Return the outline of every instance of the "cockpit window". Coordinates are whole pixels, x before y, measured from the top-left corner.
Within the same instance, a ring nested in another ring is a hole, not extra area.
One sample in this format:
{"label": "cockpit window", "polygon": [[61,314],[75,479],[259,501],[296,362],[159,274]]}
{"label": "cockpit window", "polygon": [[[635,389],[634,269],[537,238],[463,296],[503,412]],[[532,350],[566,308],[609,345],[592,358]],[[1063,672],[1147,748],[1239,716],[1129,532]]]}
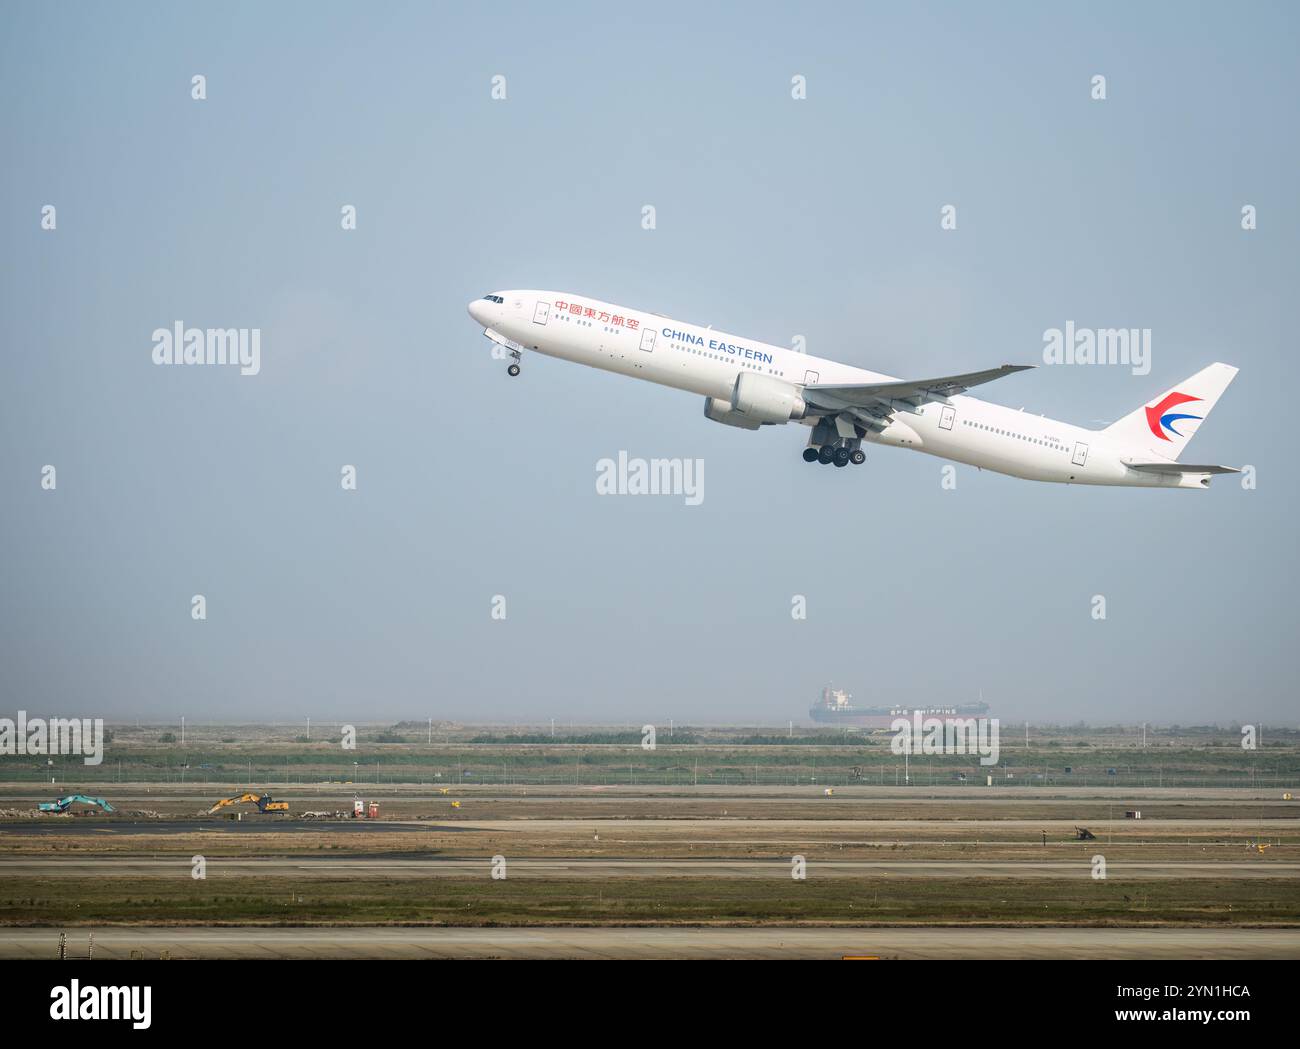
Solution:
{"label": "cockpit window", "polygon": [[483,296],[484,300],[500,304],[504,304],[504,298],[501,296],[493,294],[488,294]]}

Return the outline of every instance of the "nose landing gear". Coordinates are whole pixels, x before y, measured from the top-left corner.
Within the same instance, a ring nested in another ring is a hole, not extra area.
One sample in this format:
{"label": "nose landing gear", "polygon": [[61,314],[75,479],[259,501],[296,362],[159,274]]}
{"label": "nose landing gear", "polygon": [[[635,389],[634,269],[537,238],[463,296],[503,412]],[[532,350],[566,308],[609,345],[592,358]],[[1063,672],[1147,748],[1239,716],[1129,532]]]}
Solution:
{"label": "nose landing gear", "polygon": [[499,360],[508,355],[512,359],[507,368],[507,373],[512,377],[519,376],[521,369],[522,352],[525,347],[489,327],[484,330],[485,337],[492,343],[491,355],[494,360]]}

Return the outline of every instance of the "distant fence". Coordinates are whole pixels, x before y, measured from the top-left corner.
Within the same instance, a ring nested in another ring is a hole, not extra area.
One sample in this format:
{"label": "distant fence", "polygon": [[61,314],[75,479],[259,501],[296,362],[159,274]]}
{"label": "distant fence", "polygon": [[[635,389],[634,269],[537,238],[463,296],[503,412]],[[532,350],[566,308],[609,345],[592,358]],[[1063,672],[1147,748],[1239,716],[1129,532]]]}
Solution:
{"label": "distant fence", "polygon": [[900,787],[985,787],[990,779],[998,787],[1246,788],[1285,791],[1300,788],[1300,758],[1272,753],[1251,768],[1215,769],[1113,766],[1073,767],[1072,772],[1028,765],[990,768],[949,758],[909,762],[829,759],[824,763],[783,761],[773,755],[749,764],[702,754],[697,764],[690,755],[662,755],[662,761],[649,761],[640,755],[629,762],[609,753],[594,760],[590,754],[560,762],[528,760],[361,763],[346,766],[285,764],[265,761],[231,762],[207,768],[159,767],[135,761],[110,762],[93,768],[72,760],[49,768],[24,767],[15,759],[0,759],[0,783],[47,785],[134,783],[271,786],[363,785],[494,786],[604,786],[849,787],[857,785]]}

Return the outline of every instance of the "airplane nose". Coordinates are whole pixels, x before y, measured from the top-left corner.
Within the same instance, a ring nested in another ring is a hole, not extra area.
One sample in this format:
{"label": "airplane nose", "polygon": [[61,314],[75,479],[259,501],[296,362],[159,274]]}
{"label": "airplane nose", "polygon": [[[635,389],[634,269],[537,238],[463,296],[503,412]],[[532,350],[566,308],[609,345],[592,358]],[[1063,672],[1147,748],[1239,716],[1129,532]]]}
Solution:
{"label": "airplane nose", "polygon": [[475,321],[486,326],[488,325],[488,311],[489,303],[485,300],[480,298],[470,302],[467,308],[470,315]]}

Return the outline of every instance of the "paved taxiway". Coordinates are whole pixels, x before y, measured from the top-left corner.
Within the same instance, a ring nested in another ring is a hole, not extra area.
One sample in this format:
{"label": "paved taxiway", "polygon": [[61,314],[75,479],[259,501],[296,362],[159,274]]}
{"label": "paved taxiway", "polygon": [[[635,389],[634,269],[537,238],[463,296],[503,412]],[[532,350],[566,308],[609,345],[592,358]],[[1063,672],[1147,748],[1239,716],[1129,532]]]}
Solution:
{"label": "paved taxiway", "polygon": [[[83,957],[92,930],[95,958],[130,958],[133,951],[154,959],[166,951],[172,958],[563,958],[572,959],[649,958],[822,958],[863,957],[909,959],[935,958],[1300,959],[1300,929],[1199,929],[837,928],[610,928],[450,929],[418,928],[154,928],[67,928],[69,958]],[[47,959],[55,957],[59,928],[0,929],[0,958]]]}
{"label": "paved taxiway", "polygon": [[[271,857],[247,858],[212,856],[207,860],[207,877],[274,877],[351,878],[374,876],[394,878],[487,877],[493,864],[488,857],[444,857],[428,859],[398,859]],[[790,860],[582,858],[507,857],[508,876],[564,878],[655,878],[678,877],[740,878],[790,878]],[[1073,861],[807,861],[808,877],[975,878],[1017,878],[1092,879],[1094,870],[1088,857]],[[160,858],[92,857],[63,856],[0,859],[0,877],[159,877],[189,871],[191,857]],[[1179,861],[1108,862],[1109,879],[1239,879],[1300,877],[1300,863],[1263,859],[1213,862]]]}

